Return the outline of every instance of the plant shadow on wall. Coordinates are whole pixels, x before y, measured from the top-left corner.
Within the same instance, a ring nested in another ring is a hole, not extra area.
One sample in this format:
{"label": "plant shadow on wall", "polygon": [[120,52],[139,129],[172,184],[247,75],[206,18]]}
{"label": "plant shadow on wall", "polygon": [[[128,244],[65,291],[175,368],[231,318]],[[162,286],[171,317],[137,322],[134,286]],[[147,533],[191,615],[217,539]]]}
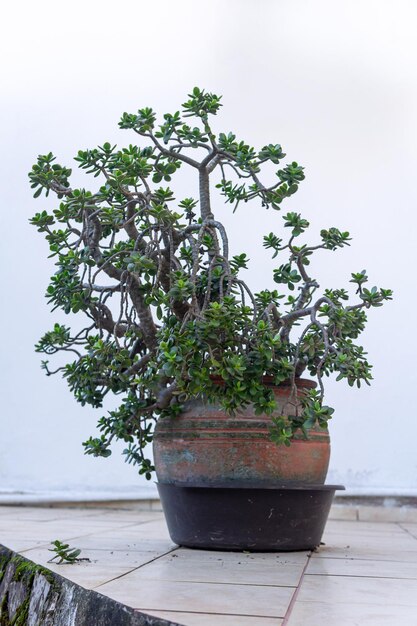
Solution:
{"label": "plant shadow on wall", "polygon": [[[108,457],[112,440],[123,440],[128,444],[124,452],[127,461],[138,465],[140,473],[150,479],[153,468],[145,449],[151,441],[156,420],[179,417],[188,401],[201,397],[233,416],[251,406],[255,415],[270,415],[270,440],[286,446],[316,428],[325,430],[334,410],[324,404],[323,378],[332,374],[354,386],[371,380],[371,368],[363,348],[355,342],[366,325],[366,310],[392,298],[391,290],[367,286],[366,271],[354,272],[350,281],[356,285],[356,302],[350,303],[346,288],[319,290],[319,285],[309,269],[313,253],[331,252],[350,244],[349,234],[334,227],[322,231],[311,245],[304,242],[309,223],[294,211],[283,215],[282,233],[265,235],[263,243],[279,265],[272,271],[278,289],[252,292],[239,275],[249,261],[244,253],[230,256],[226,230],[213,214],[210,198],[211,180],[235,212],[241,202],[257,202],[267,209],[279,211],[286,198],[293,195],[304,178],[303,168],[295,162],[279,165],[285,157],[280,144],[267,144],[258,151],[229,133],[215,134],[210,120],[220,109],[222,98],[195,87],[179,113],[165,114],[160,126],[151,107],[123,114],[119,126],[132,132],[140,142],[121,149],[107,143],[97,148],[79,151],[75,159],[80,167],[100,181],[95,191],[70,187],[71,170],[56,163],[52,153],[39,157],[29,176],[35,197],[52,192],[60,201],[55,211],[37,213],[30,222],[46,237],[57,268],[47,289],[48,302],[66,313],[79,313],[87,318],[86,328],[74,334],[66,325],[57,324],[37,343],[36,350],[49,356],[64,351],[72,361],[52,371],[47,360],[41,363],[47,374],[61,372],[79,403],[101,408],[108,393],[121,395],[120,405],[99,420],[101,435],[84,442],[86,454]],[[180,168],[190,168],[199,180],[199,198],[176,199],[169,185]],[[316,388],[296,384],[304,371],[317,380]],[[272,385],[289,388],[285,402],[278,402]],[[277,172],[266,182],[272,166]]]}

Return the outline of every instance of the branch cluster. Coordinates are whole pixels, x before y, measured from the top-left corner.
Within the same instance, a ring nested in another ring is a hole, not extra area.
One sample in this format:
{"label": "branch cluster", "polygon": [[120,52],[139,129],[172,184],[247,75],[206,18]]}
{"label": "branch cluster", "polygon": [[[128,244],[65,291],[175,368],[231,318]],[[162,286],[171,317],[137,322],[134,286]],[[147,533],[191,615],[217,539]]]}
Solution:
{"label": "branch cluster", "polygon": [[[82,331],[73,335],[69,327],[58,324],[41,338],[35,349],[48,355],[65,351],[75,359],[51,372],[48,361],[42,361],[47,374],[61,372],[78,401],[100,408],[107,393],[122,394],[121,407],[99,420],[101,435],[84,443],[87,453],[108,457],[112,439],[124,439],[126,460],[137,464],[148,478],[153,467],[143,451],[152,438],[154,422],[160,416],[177,414],[185,400],[202,394],[233,412],[252,402],[258,412],[275,415],[274,440],[287,445],[298,429],[305,431],[313,425],[325,426],[333,410],[323,405],[323,377],[333,373],[353,384],[369,383],[371,368],[362,347],[354,343],[366,323],[366,310],[391,298],[391,290],[366,287],[366,271],[352,274],[359,301],[347,306],[348,294],[344,289],[328,290],[316,298],[319,283],[308,272],[312,254],[320,250],[333,251],[350,243],[349,233],[333,228],[321,231],[319,243],[311,245],[297,243],[310,224],[294,211],[283,216],[283,228],[288,234],[286,243],[273,232],[264,237],[264,246],[283,261],[272,272],[279,289],[253,293],[239,275],[247,265],[246,254],[230,255],[226,229],[212,214],[211,181],[235,211],[241,202],[257,200],[262,206],[279,211],[283,201],[296,192],[305,175],[296,161],[281,167],[285,154],[279,144],[268,144],[257,151],[231,133],[214,133],[209,119],[219,111],[221,98],[195,87],[180,113],[166,114],[158,126],[154,110],[145,107],[133,114],[124,113],[118,126],[136,133],[140,143],[120,149],[108,143],[90,150],[80,150],[74,160],[82,168],[101,182],[96,192],[70,187],[71,170],[56,163],[52,153],[40,156],[29,175],[35,197],[53,192],[60,201],[55,211],[37,213],[30,222],[46,237],[57,268],[46,291],[49,304],[70,314],[82,312],[88,323]],[[276,384],[290,380],[297,395],[296,379],[305,371],[317,379],[319,388],[303,397],[304,411],[285,420],[277,415],[273,393],[263,383],[263,376],[271,376]],[[200,195],[177,200],[169,183],[184,166],[196,170]],[[264,165],[278,166],[274,180],[264,182]],[[222,377],[224,385],[215,385],[214,377]]]}

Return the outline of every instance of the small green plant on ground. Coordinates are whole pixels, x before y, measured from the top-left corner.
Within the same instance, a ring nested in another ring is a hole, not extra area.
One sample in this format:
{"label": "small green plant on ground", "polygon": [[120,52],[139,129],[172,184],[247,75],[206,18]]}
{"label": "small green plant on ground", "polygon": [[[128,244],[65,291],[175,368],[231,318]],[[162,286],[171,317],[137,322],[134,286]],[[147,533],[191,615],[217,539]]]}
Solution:
{"label": "small green plant on ground", "polygon": [[[126,441],[125,458],[150,480],[153,467],[145,452],[157,419],[180,414],[185,400],[203,395],[232,413],[252,403],[257,413],[274,415],[273,441],[289,445],[294,435],[316,425],[325,428],[334,410],[324,403],[324,378],[333,375],[353,386],[371,382],[371,367],[364,348],[355,341],[365,328],[368,309],[379,307],[393,296],[390,289],[369,287],[366,270],[350,274],[357,297],[350,305],[351,294],[342,285],[319,291],[319,283],[312,271],[316,254],[333,252],[350,244],[350,234],[331,225],[310,242],[305,241],[310,222],[293,210],[276,219],[281,232],[265,234],[263,245],[278,261],[271,274],[277,289],[262,288],[254,293],[240,276],[249,263],[246,253],[231,254],[225,227],[214,214],[221,201],[237,210],[242,203],[255,203],[278,214],[284,201],[295,194],[305,177],[303,167],[294,161],[281,165],[286,155],[279,143],[269,143],[257,150],[231,132],[215,132],[211,123],[221,106],[221,97],[195,87],[180,111],[165,114],[158,125],[156,113],[148,107],[122,115],[119,125],[139,141],[121,149],[107,142],[96,148],[80,150],[74,160],[99,183],[94,190],[70,186],[71,169],[57,163],[52,153],[39,156],[28,177],[35,196],[54,194],[59,202],[52,212],[38,212],[30,222],[45,236],[57,267],[45,294],[52,308],[86,318],[86,326],[75,331],[59,322],[39,340],[35,350],[48,356],[59,353],[73,360],[52,370],[47,359],[41,363],[48,376],[60,371],[79,403],[102,408],[108,393],[121,396],[120,405],[99,420],[100,437],[90,437],[84,444],[86,454],[109,457],[113,439]],[[271,388],[263,383],[266,375],[277,385],[290,380],[293,394],[297,394],[296,379],[305,372],[317,380],[317,388],[303,394],[304,411],[285,418],[279,415]],[[170,182],[185,168],[196,175],[197,197],[177,197]],[[248,219],[259,220],[258,211]]]}
{"label": "small green plant on ground", "polygon": [[90,561],[90,558],[79,558],[81,551],[80,549],[72,548],[66,543],[64,543],[59,540],[56,540],[50,543],[55,547],[48,550],[56,554],[47,563],[51,563],[58,559],[57,564],[68,563],[70,564],[83,561]]}

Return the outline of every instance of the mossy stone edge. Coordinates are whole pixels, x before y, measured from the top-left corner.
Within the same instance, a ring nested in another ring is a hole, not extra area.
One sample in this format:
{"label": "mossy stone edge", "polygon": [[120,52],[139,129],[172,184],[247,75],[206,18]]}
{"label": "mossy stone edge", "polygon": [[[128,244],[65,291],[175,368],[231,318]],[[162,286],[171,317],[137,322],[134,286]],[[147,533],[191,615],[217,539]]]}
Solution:
{"label": "mossy stone edge", "polygon": [[68,580],[46,568],[31,561],[0,544],[0,626],[84,626],[88,624],[96,626],[173,626],[180,626],[176,623],[144,614],[132,608],[117,602],[92,590],[88,590]]}

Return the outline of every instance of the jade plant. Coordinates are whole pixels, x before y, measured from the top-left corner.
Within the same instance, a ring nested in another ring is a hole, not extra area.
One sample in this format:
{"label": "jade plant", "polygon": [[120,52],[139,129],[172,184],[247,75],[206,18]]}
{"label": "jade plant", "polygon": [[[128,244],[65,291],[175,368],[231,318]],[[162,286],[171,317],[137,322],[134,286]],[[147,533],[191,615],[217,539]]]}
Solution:
{"label": "jade plant", "polygon": [[[305,433],[315,425],[325,428],[334,410],[325,404],[323,378],[333,374],[357,387],[373,378],[365,350],[355,342],[365,326],[368,308],[379,307],[392,296],[391,290],[367,286],[368,277],[365,270],[350,275],[356,290],[353,304],[346,288],[320,289],[310,269],[313,254],[334,251],[350,244],[350,234],[335,227],[322,230],[309,244],[304,237],[310,223],[295,211],[278,217],[283,201],[297,192],[305,171],[297,162],[282,163],[286,156],[280,144],[270,143],[257,150],[229,132],[214,132],[212,120],[222,106],[220,97],[195,87],[180,111],[165,114],[159,124],[153,108],[123,114],[118,127],[129,131],[132,143],[123,149],[109,143],[79,151],[74,161],[96,180],[92,190],[70,186],[71,169],[57,163],[52,153],[40,156],[28,176],[35,196],[54,194],[59,201],[54,211],[37,213],[30,222],[45,236],[57,267],[45,294],[52,307],[85,319],[85,326],[74,331],[59,322],[39,340],[36,350],[49,356],[61,352],[71,360],[51,371],[48,360],[41,362],[48,376],[60,371],[79,403],[102,408],[108,393],[120,396],[119,406],[98,420],[99,435],[83,443],[87,454],[109,457],[113,439],[126,441],[125,461],[139,465],[139,472],[150,478],[153,467],[145,451],[157,419],[178,415],[187,399],[203,396],[233,413],[251,403],[257,412],[272,415],[271,437],[279,444],[289,445],[296,432]],[[231,255],[225,228],[214,213],[220,198],[236,212],[242,203],[253,202],[277,212],[279,231],[265,235],[263,245],[271,251],[275,266],[271,269],[276,289],[252,290],[240,276],[249,261],[245,253]],[[317,380],[317,388],[301,394],[302,412],[295,409],[286,417],[277,413],[273,392],[265,377],[277,384],[291,383],[293,397],[298,394],[296,380],[305,372]],[[178,197],[171,182],[185,168],[196,176],[196,197]]]}
{"label": "jade plant", "polygon": [[54,556],[47,561],[50,563],[56,561],[58,565],[63,563],[72,564],[77,563],[83,561],[90,561],[90,559],[85,557],[80,558],[81,550],[79,549],[70,547],[68,543],[65,543],[59,540],[56,540],[50,543],[54,547],[47,550],[54,553]]}

